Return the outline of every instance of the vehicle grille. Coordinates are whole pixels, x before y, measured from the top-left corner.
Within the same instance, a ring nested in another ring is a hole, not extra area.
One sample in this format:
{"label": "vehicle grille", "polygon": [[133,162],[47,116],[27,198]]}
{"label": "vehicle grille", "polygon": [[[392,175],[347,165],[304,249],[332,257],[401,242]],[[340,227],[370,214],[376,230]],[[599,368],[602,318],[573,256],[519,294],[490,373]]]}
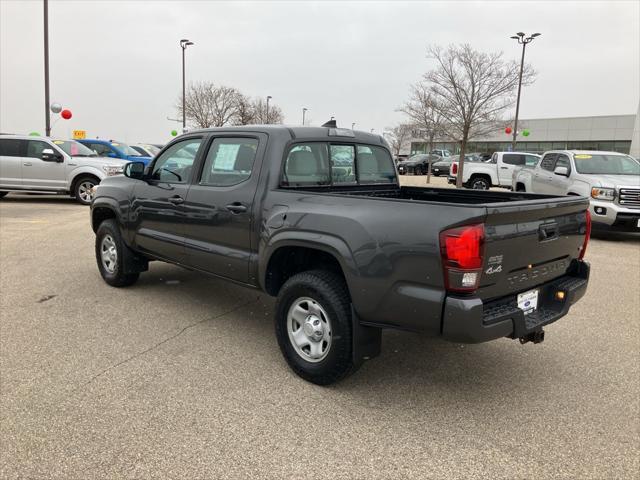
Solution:
{"label": "vehicle grille", "polygon": [[640,208],[640,189],[622,188],[619,192],[618,204],[631,208]]}

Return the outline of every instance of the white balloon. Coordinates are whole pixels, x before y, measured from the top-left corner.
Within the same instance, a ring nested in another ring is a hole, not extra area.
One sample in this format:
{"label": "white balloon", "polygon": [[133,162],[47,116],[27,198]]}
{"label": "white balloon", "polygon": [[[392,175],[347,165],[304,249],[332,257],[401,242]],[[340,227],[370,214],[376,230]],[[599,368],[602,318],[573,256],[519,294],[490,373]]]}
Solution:
{"label": "white balloon", "polygon": [[58,103],[55,102],[51,104],[50,108],[52,112],[56,114],[61,112],[62,110],[62,105]]}

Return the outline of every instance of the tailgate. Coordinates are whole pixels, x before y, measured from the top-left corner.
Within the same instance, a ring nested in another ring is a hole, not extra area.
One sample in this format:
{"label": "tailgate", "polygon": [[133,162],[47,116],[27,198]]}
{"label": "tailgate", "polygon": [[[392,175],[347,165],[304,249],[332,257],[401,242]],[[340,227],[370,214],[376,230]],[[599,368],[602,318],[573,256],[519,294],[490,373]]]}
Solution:
{"label": "tailgate", "polygon": [[566,274],[572,260],[578,258],[583,244],[586,230],[586,212],[589,204],[586,198],[569,196],[522,201],[505,204],[487,204],[487,216],[485,222],[485,243],[484,264],[478,294],[483,300],[487,300],[527,290]]}

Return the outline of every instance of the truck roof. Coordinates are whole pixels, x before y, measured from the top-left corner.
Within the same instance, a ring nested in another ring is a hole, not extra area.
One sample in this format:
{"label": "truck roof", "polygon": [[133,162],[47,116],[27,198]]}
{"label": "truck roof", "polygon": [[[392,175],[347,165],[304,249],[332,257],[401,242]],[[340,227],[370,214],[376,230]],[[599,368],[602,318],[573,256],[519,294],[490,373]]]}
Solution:
{"label": "truck roof", "polygon": [[353,141],[361,143],[380,145],[387,146],[382,136],[363,131],[340,128],[316,127],[289,126],[283,125],[242,125],[244,126],[221,127],[192,130],[187,133],[208,132],[250,132],[263,133],[271,135],[284,135],[297,140],[304,140],[333,139],[346,142]]}
{"label": "truck roof", "polygon": [[601,155],[619,155],[624,156],[628,155],[623,153],[610,151],[588,150],[569,150],[559,149],[557,150],[553,150],[545,151],[544,154],[551,153],[561,153],[578,154]]}

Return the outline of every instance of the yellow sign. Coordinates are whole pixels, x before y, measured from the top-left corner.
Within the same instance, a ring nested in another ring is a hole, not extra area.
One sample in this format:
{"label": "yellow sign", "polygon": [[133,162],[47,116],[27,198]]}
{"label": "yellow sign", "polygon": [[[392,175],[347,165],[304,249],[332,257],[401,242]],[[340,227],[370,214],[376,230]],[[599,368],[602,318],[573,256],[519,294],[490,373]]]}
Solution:
{"label": "yellow sign", "polygon": [[85,139],[86,137],[86,131],[84,130],[73,130],[73,138],[76,139]]}
{"label": "yellow sign", "polygon": [[592,157],[591,155],[585,154],[577,154],[573,156],[575,157],[573,158],[578,159],[591,159]]}

